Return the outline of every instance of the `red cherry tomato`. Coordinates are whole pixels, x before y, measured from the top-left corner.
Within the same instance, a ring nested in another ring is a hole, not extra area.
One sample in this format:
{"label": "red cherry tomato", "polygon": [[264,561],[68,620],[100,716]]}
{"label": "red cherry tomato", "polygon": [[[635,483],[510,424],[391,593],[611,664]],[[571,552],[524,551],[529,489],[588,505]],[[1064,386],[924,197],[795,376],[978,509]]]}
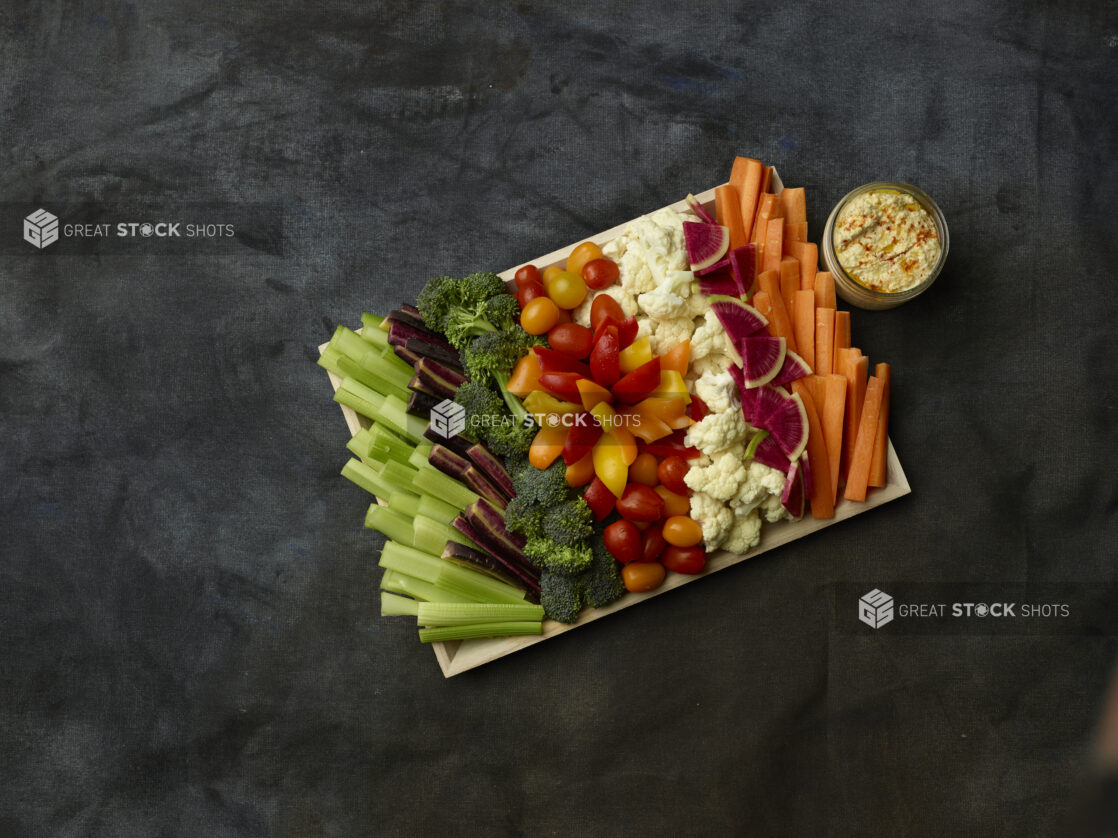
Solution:
{"label": "red cherry tomato", "polygon": [[617,501],[617,510],[622,517],[632,521],[649,522],[658,520],[661,515],[664,503],[663,499],[649,486],[637,483],[628,483],[622,495]]}
{"label": "red cherry tomato", "polygon": [[584,359],[588,357],[592,348],[592,333],[589,328],[573,323],[561,323],[552,329],[548,334],[548,341],[551,347],[556,350],[576,359]]}
{"label": "red cherry tomato", "polygon": [[673,455],[665,458],[660,463],[658,469],[658,476],[660,484],[675,494],[689,496],[691,491],[684,481],[684,476],[690,468],[683,456]]}
{"label": "red cherry tomato", "polygon": [[677,546],[668,546],[661,558],[663,565],[668,569],[681,574],[698,574],[704,570],[706,562],[706,551],[700,546],[681,547]]}
{"label": "red cherry tomato", "polygon": [[606,527],[603,533],[604,544],[609,551],[618,561],[626,564],[640,559],[642,554],[642,544],[641,533],[631,521],[625,520],[619,520]]}
{"label": "red cherry tomato", "polygon": [[609,258],[593,259],[582,267],[582,276],[587,286],[592,289],[601,290],[615,283],[619,277],[619,266]]}
{"label": "red cherry tomato", "polygon": [[529,302],[537,298],[546,296],[546,292],[542,283],[538,282],[527,282],[519,286],[517,296],[521,309],[525,308]]}
{"label": "red cherry tomato", "polygon": [[517,289],[522,289],[526,283],[539,283],[542,287],[542,278],[539,270],[535,265],[529,264],[523,266],[517,270],[514,276]]}
{"label": "red cherry tomato", "polygon": [[611,296],[607,294],[599,294],[594,297],[591,307],[591,330],[596,333],[604,321],[611,320],[618,324],[622,323],[626,318],[620,304]]}
{"label": "red cherry tomato", "polygon": [[642,545],[640,562],[653,562],[658,560],[663,553],[667,545],[666,541],[663,537],[661,527],[657,526],[650,526],[642,533]]}

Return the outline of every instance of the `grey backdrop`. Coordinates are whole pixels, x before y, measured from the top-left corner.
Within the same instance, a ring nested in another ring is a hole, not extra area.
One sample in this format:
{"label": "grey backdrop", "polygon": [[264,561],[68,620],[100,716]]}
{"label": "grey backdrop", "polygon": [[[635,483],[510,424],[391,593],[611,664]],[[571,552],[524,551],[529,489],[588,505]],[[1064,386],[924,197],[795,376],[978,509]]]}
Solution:
{"label": "grey backdrop", "polygon": [[[1043,836],[1060,834],[1088,779],[1091,740],[1117,644],[1108,630],[1058,637],[844,635],[834,630],[833,586],[844,582],[1079,583],[1079,598],[1115,603],[1116,457],[1115,155],[1116,4],[967,3],[501,3],[42,2],[5,3],[0,13],[0,200],[54,206],[148,198],[170,208],[199,201],[282,204],[283,253],[66,256],[10,247],[0,261],[0,831],[12,836],[443,835]],[[952,233],[949,267],[929,294],[897,311],[853,314],[856,341],[895,369],[893,438],[914,488],[911,496],[709,579],[447,682],[406,622],[378,618],[378,537],[361,528],[366,496],[339,476],[346,430],[314,351],[335,326],[411,299],[429,275],[508,267],[725,180],[733,154],[761,157],[808,191],[812,238],[841,194],[870,179],[916,182],[941,203]]]}

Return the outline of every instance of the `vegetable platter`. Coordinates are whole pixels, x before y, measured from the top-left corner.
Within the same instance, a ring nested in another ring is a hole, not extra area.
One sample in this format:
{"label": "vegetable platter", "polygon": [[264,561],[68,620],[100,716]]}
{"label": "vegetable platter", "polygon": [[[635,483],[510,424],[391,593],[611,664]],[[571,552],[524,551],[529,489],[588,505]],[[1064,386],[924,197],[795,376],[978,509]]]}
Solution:
{"label": "vegetable platter", "polygon": [[[859,349],[849,349],[849,314],[837,312],[829,274],[817,273],[815,245],[807,244],[802,190],[784,190],[774,169],[737,157],[729,182],[497,275],[512,291],[449,315],[432,302],[434,279],[417,302],[383,318],[366,314],[359,332],[342,329],[319,350],[352,437],[344,476],[376,496],[365,524],[386,534],[382,614],[414,617],[447,678],[714,573],[911,492],[888,432],[889,366],[870,367]],[[635,286],[633,253],[657,250],[656,239],[634,243],[638,223],[664,217],[687,237],[687,272],[652,266],[661,286]],[[509,422],[526,414],[538,422],[524,439],[520,431],[464,432],[463,439],[426,419],[443,395],[466,404],[466,414],[501,411]],[[522,340],[515,369],[495,370],[479,349],[471,359],[467,341],[496,346],[514,330]],[[553,419],[577,411],[599,423],[589,437]],[[594,268],[614,258],[632,288],[603,291],[619,274],[611,263],[603,281]],[[770,479],[769,496],[745,480],[754,457]],[[667,340],[667,322],[683,311],[698,324]],[[556,496],[544,476],[564,471],[571,495]],[[663,473],[676,452],[688,452],[683,477]],[[721,419],[733,420],[736,436],[703,435]],[[544,300],[516,290],[535,284],[541,273],[549,289]],[[494,275],[476,275],[460,282],[500,286]],[[706,357],[711,329],[717,330],[717,352]],[[571,350],[562,330],[586,343]],[[732,398],[711,386],[732,381]],[[425,331],[421,311],[441,328]],[[624,429],[636,413],[637,438]],[[461,363],[443,334],[464,351]],[[489,391],[472,385],[489,374]],[[642,463],[651,469],[651,480],[637,474]],[[549,509],[531,510],[532,498]]]}

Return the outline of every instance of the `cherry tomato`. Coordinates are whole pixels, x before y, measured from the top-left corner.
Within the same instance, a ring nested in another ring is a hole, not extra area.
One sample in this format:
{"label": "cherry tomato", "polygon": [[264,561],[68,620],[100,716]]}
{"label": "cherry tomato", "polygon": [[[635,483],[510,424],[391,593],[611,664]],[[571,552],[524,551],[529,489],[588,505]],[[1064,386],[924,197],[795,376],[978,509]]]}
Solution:
{"label": "cherry tomato", "polygon": [[619,266],[609,258],[599,258],[587,262],[582,269],[582,276],[588,287],[597,290],[601,290],[615,283],[619,277]]}
{"label": "cherry tomato", "polygon": [[559,307],[567,310],[574,309],[583,302],[587,293],[587,287],[581,277],[573,273],[564,271],[553,277],[549,283],[545,283],[548,294]]}
{"label": "cherry tomato", "polygon": [[654,455],[647,453],[638,454],[636,460],[629,466],[629,481],[649,486],[654,486],[658,483],[657,474],[657,461]]}
{"label": "cherry tomato", "polygon": [[654,491],[660,496],[664,503],[663,514],[668,517],[682,515],[688,515],[690,511],[690,502],[687,496],[674,493],[661,484],[655,487]]}
{"label": "cherry tomato", "polygon": [[665,522],[662,529],[664,539],[670,544],[677,547],[691,547],[702,541],[702,530],[700,525],[693,519],[687,516],[678,515],[669,517]]}
{"label": "cherry tomato", "polygon": [[620,304],[611,296],[607,294],[599,294],[594,298],[591,308],[591,328],[596,334],[601,325],[607,320],[611,320],[620,325],[626,318]]}
{"label": "cherry tomato", "polygon": [[548,332],[548,342],[550,347],[573,358],[581,360],[588,357],[592,348],[592,334],[589,328],[573,323],[561,323]]}
{"label": "cherry tomato", "polygon": [[517,270],[514,276],[517,289],[523,288],[526,283],[536,282],[542,285],[542,278],[539,270],[535,265],[529,264],[523,266]]}
{"label": "cherry tomato", "polygon": [[653,562],[659,560],[667,545],[662,533],[661,527],[652,525],[645,530],[642,535],[641,562]]}
{"label": "cherry tomato", "polygon": [[532,282],[526,282],[518,289],[517,296],[521,309],[525,308],[529,302],[537,298],[546,296],[546,292],[542,283]]}
{"label": "cherry tomato", "polygon": [[665,458],[659,465],[658,470],[659,482],[672,493],[688,497],[691,491],[684,481],[684,476],[690,468],[683,457],[675,455]]}
{"label": "cherry tomato", "polygon": [[530,301],[522,310],[520,321],[525,331],[533,335],[541,335],[551,330],[558,322],[559,310],[555,303],[548,297],[539,297]]}
{"label": "cherry tomato", "polygon": [[613,556],[619,561],[626,564],[640,559],[642,554],[642,544],[641,533],[631,521],[619,520],[604,528],[603,539],[606,547]]}
{"label": "cherry tomato", "polygon": [[621,572],[623,583],[628,591],[637,593],[651,591],[658,587],[664,580],[666,573],[664,566],[657,562],[636,562],[624,566]]}
{"label": "cherry tomato", "polygon": [[562,266],[553,265],[545,269],[542,274],[542,283],[546,288],[550,282],[556,275],[564,270]]}
{"label": "cherry tomato", "polygon": [[560,308],[557,324],[560,325],[573,322],[570,311]]}
{"label": "cherry tomato", "polygon": [[602,258],[603,254],[601,249],[597,244],[588,241],[580,244],[574,248],[567,261],[565,269],[581,277],[583,266],[593,260]]}
{"label": "cherry tomato", "polygon": [[698,574],[704,570],[706,562],[706,551],[700,546],[681,547],[677,546],[669,546],[662,555],[661,560],[666,568],[675,572],[685,574]]}
{"label": "cherry tomato", "polygon": [[617,510],[622,517],[632,521],[650,522],[658,520],[664,506],[664,500],[649,486],[630,482],[617,502]]}

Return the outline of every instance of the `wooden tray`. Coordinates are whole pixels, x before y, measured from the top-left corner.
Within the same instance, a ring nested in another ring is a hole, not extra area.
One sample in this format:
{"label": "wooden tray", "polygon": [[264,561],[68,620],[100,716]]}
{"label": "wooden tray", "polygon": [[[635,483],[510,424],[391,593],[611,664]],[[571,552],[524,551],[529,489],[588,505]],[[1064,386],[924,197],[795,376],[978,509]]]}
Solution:
{"label": "wooden tray", "polygon": [[[443,673],[448,678],[489,662],[681,586],[700,580],[714,573],[910,493],[911,489],[893,446],[890,440],[887,465],[887,485],[870,491],[866,502],[858,503],[840,499],[832,519],[819,520],[806,516],[800,520],[763,525],[760,543],[746,554],[735,554],[719,551],[711,555],[704,573],[695,576],[670,573],[663,584],[655,590],[644,594],[628,594],[609,606],[597,609],[585,608],[578,622],[566,625],[545,619],[542,634],[538,636],[480,639],[435,643],[431,644]],[[577,243],[530,261],[541,269],[564,262]],[[340,407],[352,435],[371,423],[346,406]],[[600,245],[621,234],[630,221],[588,238]],[[714,188],[695,196],[713,213]],[[506,280],[512,280],[516,267],[499,274]],[[777,192],[781,186],[779,176],[773,171],[773,187]],[[329,372],[332,386],[337,389],[342,380]],[[686,210],[686,201],[670,205],[673,210]]]}

